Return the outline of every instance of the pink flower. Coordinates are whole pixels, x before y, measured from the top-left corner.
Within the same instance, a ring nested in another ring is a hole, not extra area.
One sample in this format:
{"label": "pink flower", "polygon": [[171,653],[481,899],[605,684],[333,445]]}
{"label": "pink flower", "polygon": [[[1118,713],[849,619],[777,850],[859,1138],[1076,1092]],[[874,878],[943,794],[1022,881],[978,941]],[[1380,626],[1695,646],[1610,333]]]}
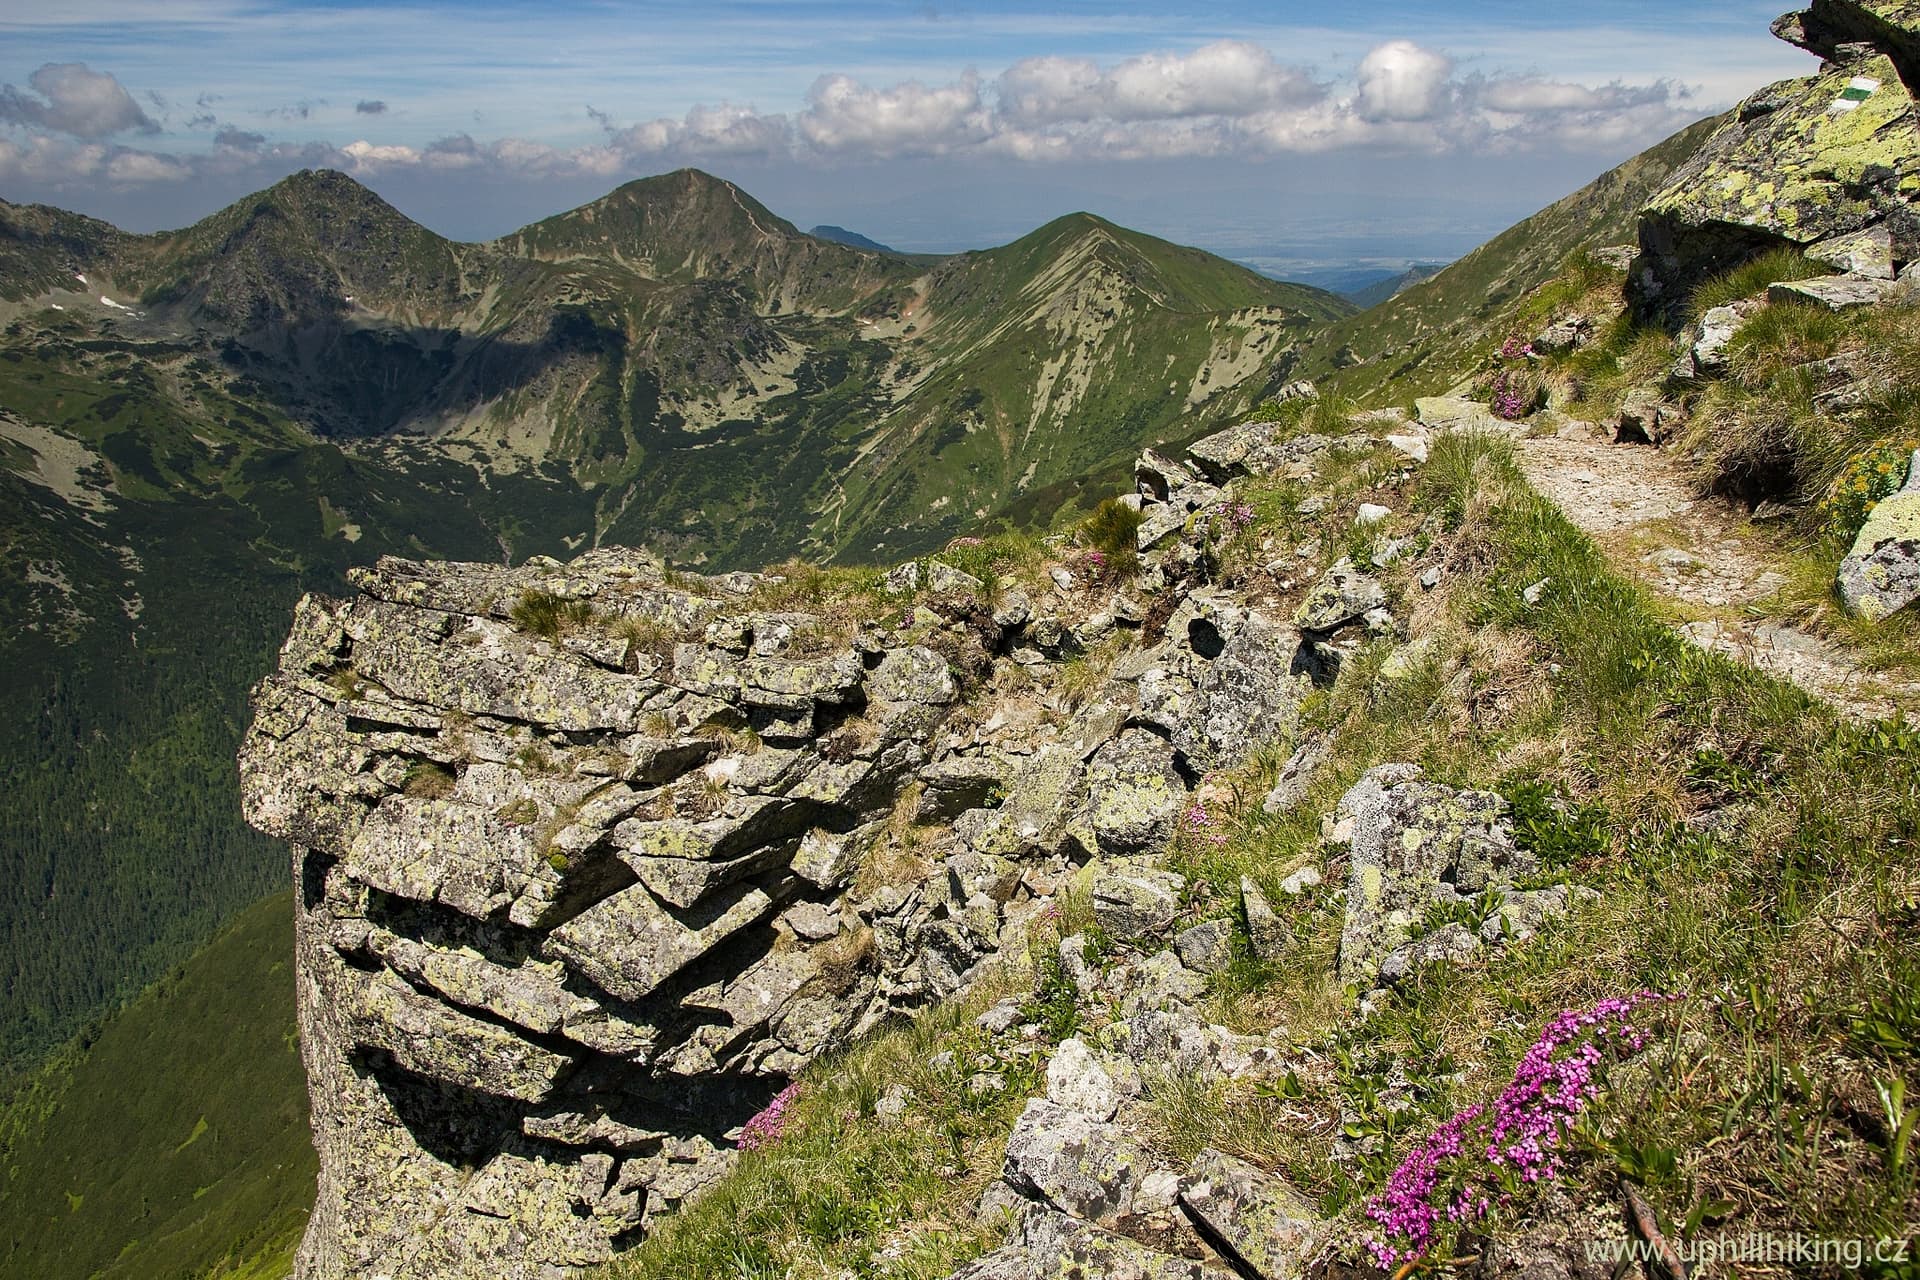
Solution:
{"label": "pink flower", "polygon": [[796,1079],[778,1094],[759,1112],[747,1121],[736,1144],[741,1151],[756,1151],[775,1144],[784,1134],[791,1107],[800,1094],[801,1084]]}
{"label": "pink flower", "polygon": [[1384,1190],[1369,1201],[1365,1213],[1384,1229],[1384,1239],[1370,1240],[1368,1247],[1383,1269],[1418,1258],[1432,1243],[1442,1219],[1456,1223],[1487,1217],[1505,1177],[1528,1185],[1557,1177],[1565,1166],[1557,1150],[1572,1122],[1601,1091],[1593,1075],[1604,1059],[1602,1045],[1611,1041],[1626,1051],[1638,1051],[1647,1039],[1634,1017],[1639,1006],[1677,1001],[1682,996],[1643,991],[1601,1001],[1588,1011],[1564,1010],[1548,1022],[1517,1068],[1512,1081],[1490,1108],[1476,1105],[1456,1113],[1405,1158],[1390,1177]]}

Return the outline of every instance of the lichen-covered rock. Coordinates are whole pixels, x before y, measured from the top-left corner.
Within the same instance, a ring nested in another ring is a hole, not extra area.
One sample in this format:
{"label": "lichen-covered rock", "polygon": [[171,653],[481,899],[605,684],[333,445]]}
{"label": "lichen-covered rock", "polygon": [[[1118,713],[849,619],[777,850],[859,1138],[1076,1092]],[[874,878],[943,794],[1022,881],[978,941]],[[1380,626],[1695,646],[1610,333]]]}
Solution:
{"label": "lichen-covered rock", "polygon": [[1299,1280],[1317,1243],[1316,1234],[1323,1222],[1307,1199],[1280,1180],[1235,1157],[1207,1147],[1195,1159],[1178,1186],[1180,1202],[1208,1244],[1218,1250],[1244,1274],[1258,1275],[1263,1280]]}
{"label": "lichen-covered rock", "polygon": [[1140,1183],[1153,1166],[1149,1154],[1120,1127],[1103,1123],[1045,1099],[1030,1100],[1008,1139],[1002,1175],[1015,1189],[1076,1218],[1110,1225],[1131,1213]]}
{"label": "lichen-covered rock", "polygon": [[1414,925],[1435,905],[1461,901],[1531,873],[1537,864],[1514,843],[1504,799],[1489,792],[1460,791],[1423,781],[1413,765],[1385,765],[1369,771],[1342,799],[1333,816],[1329,838],[1349,848],[1348,896],[1339,954],[1339,974],[1346,983],[1370,983],[1388,955],[1407,943]]}
{"label": "lichen-covered rock", "polygon": [[1920,452],[1910,460],[1908,477],[1902,488],[1874,506],[1838,570],[1838,588],[1848,608],[1861,617],[1876,621],[1907,607],[1920,596]]}
{"label": "lichen-covered rock", "polygon": [[[869,626],[841,639],[816,615],[751,609],[757,576],[675,579],[646,556],[598,550],[566,565],[543,559],[515,569],[386,561],[355,574],[357,598],[302,601],[278,671],[261,684],[239,763],[248,820],[292,844],[298,882],[297,991],[321,1167],[318,1195],[297,1269],[301,1280],[546,1280],[607,1258],[730,1167],[727,1137],[809,1061],[901,1007],[955,991],[1011,938],[1028,867],[985,849],[912,870],[900,885],[867,875],[906,785],[921,777],[936,809],[987,801],[1004,772],[1012,854],[1094,849],[1086,822],[1085,763],[1123,724],[1118,706],[1092,713],[1035,768],[1014,770],[940,732],[960,694],[947,658],[912,641],[937,625],[979,647],[1002,644],[1007,623],[915,617],[912,633]],[[520,629],[514,606],[536,592],[585,604],[555,635]],[[642,620],[669,634],[633,656],[621,621]],[[1036,883],[1063,884],[1070,864],[1055,852]]]}
{"label": "lichen-covered rock", "polygon": [[1174,939],[1175,950],[1184,966],[1197,973],[1208,974],[1218,973],[1228,967],[1232,960],[1232,928],[1226,920],[1215,919],[1202,922],[1180,932]]}
{"label": "lichen-covered rock", "polygon": [[1856,275],[1836,275],[1772,283],[1768,289],[1768,300],[1773,303],[1814,305],[1830,311],[1841,311],[1876,305],[1884,300],[1893,287],[1888,280]]}
{"label": "lichen-covered rock", "polygon": [[1312,587],[1296,613],[1295,621],[1302,631],[1313,633],[1328,633],[1358,621],[1370,611],[1384,607],[1387,602],[1386,592],[1379,582],[1345,558],[1330,567]]}
{"label": "lichen-covered rock", "polygon": [[1122,855],[1157,850],[1170,837],[1175,818],[1185,801],[1186,786],[1175,766],[1173,744],[1152,733],[1136,728],[1126,730],[1099,749],[1087,766],[1088,817],[1101,852]]}
{"label": "lichen-covered rock", "polygon": [[1291,931],[1257,884],[1243,876],[1240,884],[1243,911],[1247,921],[1251,948],[1256,958],[1266,961],[1278,960],[1292,941]]}
{"label": "lichen-covered rock", "polygon": [[1035,1275],[1049,1280],[1221,1280],[1198,1262],[1157,1252],[1137,1242],[1044,1207],[1029,1208],[1018,1223],[1014,1244],[1025,1252]]}
{"label": "lichen-covered rock", "polygon": [[1056,1105],[1102,1123],[1112,1119],[1122,1100],[1122,1095],[1112,1076],[1088,1046],[1078,1038],[1069,1038],[1060,1044],[1049,1062],[1046,1075],[1048,1100]]}
{"label": "lichen-covered rock", "polygon": [[1774,85],[1742,104],[1644,207],[1639,224],[1641,253],[1629,283],[1642,314],[1678,314],[1695,284],[1778,245],[1813,246],[1884,229],[1893,259],[1904,261],[1920,255],[1920,222],[1913,205],[1920,192],[1920,138],[1916,138],[1913,100],[1886,52],[1912,46],[1911,28],[1882,24],[1871,39],[1884,52],[1831,67],[1817,77]]}
{"label": "lichen-covered rock", "polygon": [[1185,887],[1185,879],[1174,872],[1121,865],[1103,865],[1096,872],[1092,887],[1093,911],[1096,922],[1115,938],[1127,941],[1153,936],[1168,928],[1179,911],[1180,897]]}

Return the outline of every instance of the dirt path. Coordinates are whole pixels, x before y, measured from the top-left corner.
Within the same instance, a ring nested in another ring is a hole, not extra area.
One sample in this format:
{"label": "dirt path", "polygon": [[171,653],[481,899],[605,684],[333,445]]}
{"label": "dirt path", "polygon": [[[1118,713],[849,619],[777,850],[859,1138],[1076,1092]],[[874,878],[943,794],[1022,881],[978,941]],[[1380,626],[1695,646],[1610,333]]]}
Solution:
{"label": "dirt path", "polygon": [[1777,592],[1788,583],[1745,516],[1723,501],[1694,496],[1670,455],[1650,446],[1618,444],[1584,436],[1527,438],[1519,442],[1521,464],[1531,484],[1550,498],[1603,548],[1616,565],[1692,618],[1678,629],[1693,642],[1790,681],[1860,720],[1890,716],[1897,710],[1920,711],[1920,684],[1899,676],[1867,669],[1849,649],[1774,615]]}

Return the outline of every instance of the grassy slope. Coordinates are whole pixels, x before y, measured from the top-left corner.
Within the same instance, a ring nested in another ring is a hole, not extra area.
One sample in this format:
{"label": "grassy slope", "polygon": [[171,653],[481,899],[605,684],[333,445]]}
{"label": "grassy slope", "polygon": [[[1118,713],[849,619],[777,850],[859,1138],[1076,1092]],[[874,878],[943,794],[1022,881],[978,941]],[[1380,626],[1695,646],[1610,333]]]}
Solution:
{"label": "grassy slope", "polygon": [[[1310,377],[1345,395],[1367,402],[1440,393],[1451,386],[1506,337],[1500,322],[1519,298],[1556,275],[1569,254],[1579,247],[1634,243],[1638,209],[1699,146],[1719,123],[1717,118],[1698,122],[1498,236],[1429,279],[1356,316],[1328,327],[1305,345],[1289,377]],[[1346,368],[1341,353],[1350,352],[1364,363]]]}
{"label": "grassy slope", "polygon": [[63,1055],[0,1115],[6,1174],[0,1185],[0,1273],[47,1280],[192,1280],[209,1275],[284,1276],[310,1204],[315,1171],[293,1015],[291,903],[282,892],[251,907],[192,960],[151,988],[107,1024],[81,1051]]}
{"label": "grassy slope", "polygon": [[[1274,818],[1258,805],[1286,753],[1285,744],[1220,779],[1242,801],[1214,814],[1216,830],[1171,850],[1179,869],[1218,887],[1249,874],[1287,907],[1293,945],[1271,965],[1242,958],[1219,986],[1213,1014],[1243,1031],[1285,1026],[1309,1064],[1289,1091],[1204,1083],[1174,1074],[1151,1080],[1148,1139],[1176,1164],[1211,1144],[1281,1171],[1342,1219],[1348,1251],[1373,1232],[1359,1211],[1409,1149],[1457,1108],[1495,1096],[1551,1014],[1645,987],[1681,994],[1671,1067],[1617,1075],[1569,1144],[1568,1190],[1604,1217],[1617,1214],[1619,1177],[1635,1179],[1670,1224],[1707,1204],[1711,1232],[1796,1231],[1845,1237],[1906,1234],[1920,1217],[1914,1169],[1875,1092],[1920,1084],[1920,975],[1907,939],[1920,882],[1906,852],[1920,836],[1920,752],[1909,729],[1846,724],[1793,688],[1692,648],[1555,508],[1526,487],[1507,445],[1459,436],[1437,444],[1427,468],[1407,486],[1375,484],[1396,465],[1384,455],[1340,480],[1327,513],[1298,516],[1299,486],[1267,479],[1242,490],[1261,515],[1227,569],[1255,573],[1262,539],[1337,542],[1361,497],[1442,519],[1450,587],[1423,612],[1434,655],[1398,682],[1376,678],[1387,643],[1366,651],[1339,689],[1310,703],[1306,726],[1332,735],[1333,758],[1297,811]],[[968,1214],[1025,1093],[1039,1088],[1029,1046],[990,1043],[951,1008],[813,1068],[791,1134],[605,1273],[631,1280],[862,1276],[931,1280],[986,1246]],[[1474,966],[1430,970],[1360,1022],[1330,975],[1343,912],[1326,891],[1291,900],[1274,887],[1296,867],[1321,863],[1320,818],[1367,766],[1415,760],[1438,782],[1497,789],[1514,798],[1522,837],[1553,876],[1594,888],[1599,902]],[[1101,1010],[1060,1008],[1061,985],[1043,975],[1027,1015],[1045,1026],[1043,1047]],[[901,1128],[881,1127],[872,1105],[890,1082],[910,1085],[914,1104]],[[963,1081],[973,1070],[1009,1071],[1014,1096],[972,1097]],[[1495,1228],[1518,1222],[1537,1201],[1524,1190]],[[1358,1159],[1335,1157],[1340,1133],[1363,1144]],[[1543,578],[1555,585],[1537,605],[1521,592]],[[959,1051],[951,1070],[928,1061],[935,1047]],[[1060,930],[1083,925],[1070,906]]]}

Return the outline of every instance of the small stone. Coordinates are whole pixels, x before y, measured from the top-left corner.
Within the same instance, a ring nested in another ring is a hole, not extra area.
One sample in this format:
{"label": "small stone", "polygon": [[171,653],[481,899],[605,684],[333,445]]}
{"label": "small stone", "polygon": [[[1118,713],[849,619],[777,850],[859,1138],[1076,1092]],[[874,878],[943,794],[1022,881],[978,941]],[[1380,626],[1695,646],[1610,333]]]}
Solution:
{"label": "small stone", "polygon": [[1392,514],[1391,509],[1382,505],[1371,503],[1361,503],[1356,512],[1355,523],[1362,526],[1369,525],[1385,520]]}
{"label": "small stone", "polygon": [[1314,734],[1299,745],[1282,767],[1275,784],[1263,801],[1263,812],[1276,815],[1288,812],[1301,803],[1313,778],[1330,755],[1331,739],[1323,734]]}
{"label": "small stone", "polygon": [[971,594],[979,592],[984,587],[980,579],[939,561],[928,561],[928,582],[933,591],[939,594]]}
{"label": "small stone", "polygon": [[1419,575],[1418,583],[1422,590],[1431,591],[1437,587],[1442,577],[1442,569],[1438,566],[1432,566],[1425,570]]}
{"label": "small stone", "polygon": [[1281,891],[1289,896],[1298,896],[1323,883],[1323,874],[1316,866],[1308,865],[1300,868],[1282,880],[1279,887]]}
{"label": "small stone", "polygon": [[796,905],[785,912],[781,918],[803,940],[815,942],[824,941],[839,934],[841,923],[840,915],[823,904],[810,902]]}
{"label": "small stone", "polygon": [[1768,288],[1768,300],[1772,303],[1812,303],[1833,312],[1875,305],[1882,301],[1892,287],[1890,281],[1857,275],[1837,275],[1796,281],[1773,283]]}
{"label": "small stone", "polygon": [[884,588],[890,595],[910,595],[918,591],[921,581],[921,570],[918,563],[909,561],[896,567],[888,572],[884,580]]}
{"label": "small stone", "polygon": [[1291,930],[1278,914],[1256,883],[1244,876],[1241,881],[1242,904],[1247,919],[1251,948],[1255,956],[1262,961],[1274,961],[1283,954],[1292,941]]}
{"label": "small stone", "polygon": [[1120,1094],[1111,1075],[1085,1043],[1076,1037],[1062,1042],[1049,1063],[1046,1074],[1047,1096],[1052,1103],[1100,1122],[1111,1120],[1120,1104]]}
{"label": "small stone", "polygon": [[1075,575],[1063,566],[1056,565],[1049,568],[1049,576],[1051,580],[1059,590],[1066,592],[1074,590],[1077,584]]}
{"label": "small stone", "polygon": [[910,1108],[913,1095],[903,1084],[895,1083],[889,1085],[875,1104],[874,1112],[882,1128],[893,1128],[899,1125]]}
{"label": "small stone", "polygon": [[993,1035],[1001,1035],[1020,1022],[1022,1002],[1014,998],[1008,998],[997,1003],[976,1019],[976,1025]]}
{"label": "small stone", "polygon": [[1188,968],[1200,973],[1213,974],[1225,969],[1232,961],[1232,929],[1225,920],[1215,919],[1196,924],[1175,936],[1175,947],[1183,964]]}
{"label": "small stone", "polygon": [[1093,911],[1096,922],[1112,936],[1120,941],[1132,941],[1158,934],[1170,926],[1179,909],[1179,898],[1185,887],[1185,879],[1175,873],[1146,869],[1119,869],[1105,865],[1096,872],[1092,885]]}
{"label": "small stone", "polygon": [[1459,922],[1451,921],[1434,931],[1393,951],[1381,961],[1377,977],[1385,985],[1396,985],[1429,965],[1440,963],[1462,963],[1482,948],[1481,940]]}
{"label": "small stone", "polygon": [[1537,605],[1543,597],[1546,589],[1551,583],[1551,578],[1543,578],[1523,589],[1522,596],[1525,603],[1530,606]]}
{"label": "small stone", "polygon": [[995,625],[1007,630],[1016,630],[1026,625],[1033,618],[1033,607],[1030,598],[1023,592],[1017,589],[1007,590],[993,611],[992,618]]}
{"label": "small stone", "polygon": [[1387,444],[1416,463],[1425,463],[1429,455],[1429,444],[1424,436],[1392,434],[1385,437]]}
{"label": "small stone", "polygon": [[968,1078],[967,1084],[968,1092],[972,1095],[978,1097],[1004,1092],[1008,1086],[1004,1073],[992,1072],[979,1072]]}
{"label": "small stone", "polygon": [[1369,611],[1383,607],[1387,601],[1386,591],[1375,579],[1359,570],[1350,560],[1342,559],[1329,568],[1309,592],[1296,614],[1296,624],[1304,631],[1324,633],[1334,631],[1359,619]]}

